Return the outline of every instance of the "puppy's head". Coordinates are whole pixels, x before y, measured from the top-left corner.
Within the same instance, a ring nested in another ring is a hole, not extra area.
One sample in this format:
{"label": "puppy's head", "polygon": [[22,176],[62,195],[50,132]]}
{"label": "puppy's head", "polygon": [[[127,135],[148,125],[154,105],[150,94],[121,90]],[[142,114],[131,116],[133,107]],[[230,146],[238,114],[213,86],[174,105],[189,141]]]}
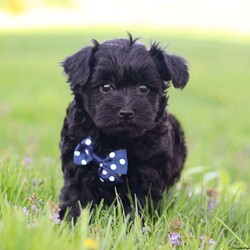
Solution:
{"label": "puppy's head", "polygon": [[178,56],[168,54],[160,48],[157,44],[153,44],[149,50],[135,39],[129,36],[129,39],[118,39],[107,41],[101,44],[94,40],[93,46],[86,47],[69,57],[62,63],[64,70],[68,77],[68,81],[78,103],[88,114],[96,127],[104,132],[105,134],[122,136],[137,137],[142,135],[155,126],[155,121],[161,117],[165,109],[167,102],[165,92],[170,82],[177,88],[184,88],[188,81],[189,77],[186,60]]}

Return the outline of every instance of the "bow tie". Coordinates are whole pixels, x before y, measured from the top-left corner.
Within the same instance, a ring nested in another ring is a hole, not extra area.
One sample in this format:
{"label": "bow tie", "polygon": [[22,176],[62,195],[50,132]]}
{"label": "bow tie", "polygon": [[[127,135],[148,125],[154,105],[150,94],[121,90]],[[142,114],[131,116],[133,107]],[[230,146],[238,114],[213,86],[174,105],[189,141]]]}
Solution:
{"label": "bow tie", "polygon": [[87,137],[78,144],[74,152],[74,163],[78,165],[83,166],[87,165],[92,162],[99,166],[98,173],[99,178],[104,184],[115,185],[119,184],[123,182],[121,175],[126,175],[128,166],[127,161],[127,155],[126,150],[117,150],[110,153],[103,159],[93,152],[94,148],[93,141],[91,137]]}

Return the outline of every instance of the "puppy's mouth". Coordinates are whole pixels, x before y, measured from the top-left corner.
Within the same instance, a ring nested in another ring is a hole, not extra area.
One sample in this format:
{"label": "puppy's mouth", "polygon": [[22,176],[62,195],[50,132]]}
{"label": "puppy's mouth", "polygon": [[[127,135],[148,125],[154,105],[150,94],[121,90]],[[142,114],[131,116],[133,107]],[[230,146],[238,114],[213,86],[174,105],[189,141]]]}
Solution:
{"label": "puppy's mouth", "polygon": [[120,137],[130,137],[130,138],[134,137],[138,137],[143,135],[148,129],[148,128],[143,127],[139,126],[131,121],[127,120],[129,121],[124,121],[116,124],[102,127],[99,127],[105,134],[110,135],[114,135]]}
{"label": "puppy's mouth", "polygon": [[124,136],[132,138],[133,137],[138,137],[144,135],[146,131],[151,129],[153,128],[155,123],[153,119],[150,119],[151,116],[152,118],[152,114],[139,113],[133,114],[129,112],[120,112],[117,116],[116,114],[115,116],[113,112],[100,112],[95,116],[93,120],[97,128],[101,130],[104,134],[109,135],[121,137],[125,137]]}

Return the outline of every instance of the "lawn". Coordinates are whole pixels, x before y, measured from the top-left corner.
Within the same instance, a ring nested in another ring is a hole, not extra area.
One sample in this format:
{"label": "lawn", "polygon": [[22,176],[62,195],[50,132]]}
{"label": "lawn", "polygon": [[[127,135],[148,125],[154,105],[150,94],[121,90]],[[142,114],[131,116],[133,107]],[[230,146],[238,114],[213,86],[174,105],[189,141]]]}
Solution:
{"label": "lawn", "polygon": [[250,193],[250,170],[250,98],[250,38],[237,35],[232,35],[179,32],[173,31],[132,29],[132,33],[142,37],[142,41],[149,45],[151,40],[161,41],[162,46],[168,45],[167,50],[179,54],[188,59],[190,66],[191,78],[186,88],[182,91],[171,88],[170,92],[169,111],[175,113],[182,123],[185,130],[189,153],[184,172],[181,179],[171,193],[166,195],[161,205],[161,213],[149,217],[146,210],[143,216],[146,222],[143,227],[135,205],[133,220],[124,216],[119,201],[110,208],[106,208],[101,205],[94,211],[91,222],[89,210],[84,208],[80,222],[73,228],[64,222],[59,226],[56,219],[58,197],[62,183],[58,146],[60,131],[66,108],[72,97],[59,64],[63,59],[83,46],[89,44],[92,38],[102,41],[115,37],[125,36],[125,31],[117,29],[87,29],[66,30],[0,31],[0,205],[0,249],[173,249],[226,249],[250,247]]}

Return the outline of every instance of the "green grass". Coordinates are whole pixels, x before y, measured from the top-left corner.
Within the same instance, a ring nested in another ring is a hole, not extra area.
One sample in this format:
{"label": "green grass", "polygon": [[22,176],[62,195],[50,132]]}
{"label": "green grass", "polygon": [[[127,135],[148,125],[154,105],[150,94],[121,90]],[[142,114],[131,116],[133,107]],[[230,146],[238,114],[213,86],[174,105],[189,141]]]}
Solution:
{"label": "green grass", "polygon": [[[171,194],[167,194],[163,200],[161,212],[150,217],[146,211],[143,216],[147,224],[143,229],[135,206],[133,219],[124,216],[119,202],[110,208],[106,208],[100,205],[93,214],[91,221],[89,210],[85,209],[80,221],[75,228],[65,223],[60,226],[50,219],[54,211],[62,183],[58,146],[60,131],[66,107],[72,97],[59,64],[65,57],[87,44],[93,37],[101,41],[114,37],[126,35],[122,30],[113,29],[109,32],[103,29],[81,29],[76,30],[51,30],[15,32],[0,32],[0,204],[0,249],[91,249],[85,241],[92,238],[97,245],[93,249],[174,249],[169,239],[169,234],[177,231],[180,235],[180,245],[176,249],[227,249],[250,246],[250,225],[249,220],[250,198],[249,191],[250,167],[250,101],[249,97],[250,87],[250,56],[249,37],[195,33],[155,30],[132,29],[134,34],[143,37],[142,41],[149,44],[151,38],[161,41],[163,45],[169,45],[168,50],[186,57],[190,63],[191,80],[183,92],[174,89],[170,90],[169,110],[177,115],[184,127],[189,151],[189,155],[182,178]],[[215,239],[216,244],[208,245],[209,238]],[[26,207],[30,211],[26,215],[23,210]],[[203,235],[207,238],[202,241],[198,238]],[[214,207],[207,211],[208,204]]]}

